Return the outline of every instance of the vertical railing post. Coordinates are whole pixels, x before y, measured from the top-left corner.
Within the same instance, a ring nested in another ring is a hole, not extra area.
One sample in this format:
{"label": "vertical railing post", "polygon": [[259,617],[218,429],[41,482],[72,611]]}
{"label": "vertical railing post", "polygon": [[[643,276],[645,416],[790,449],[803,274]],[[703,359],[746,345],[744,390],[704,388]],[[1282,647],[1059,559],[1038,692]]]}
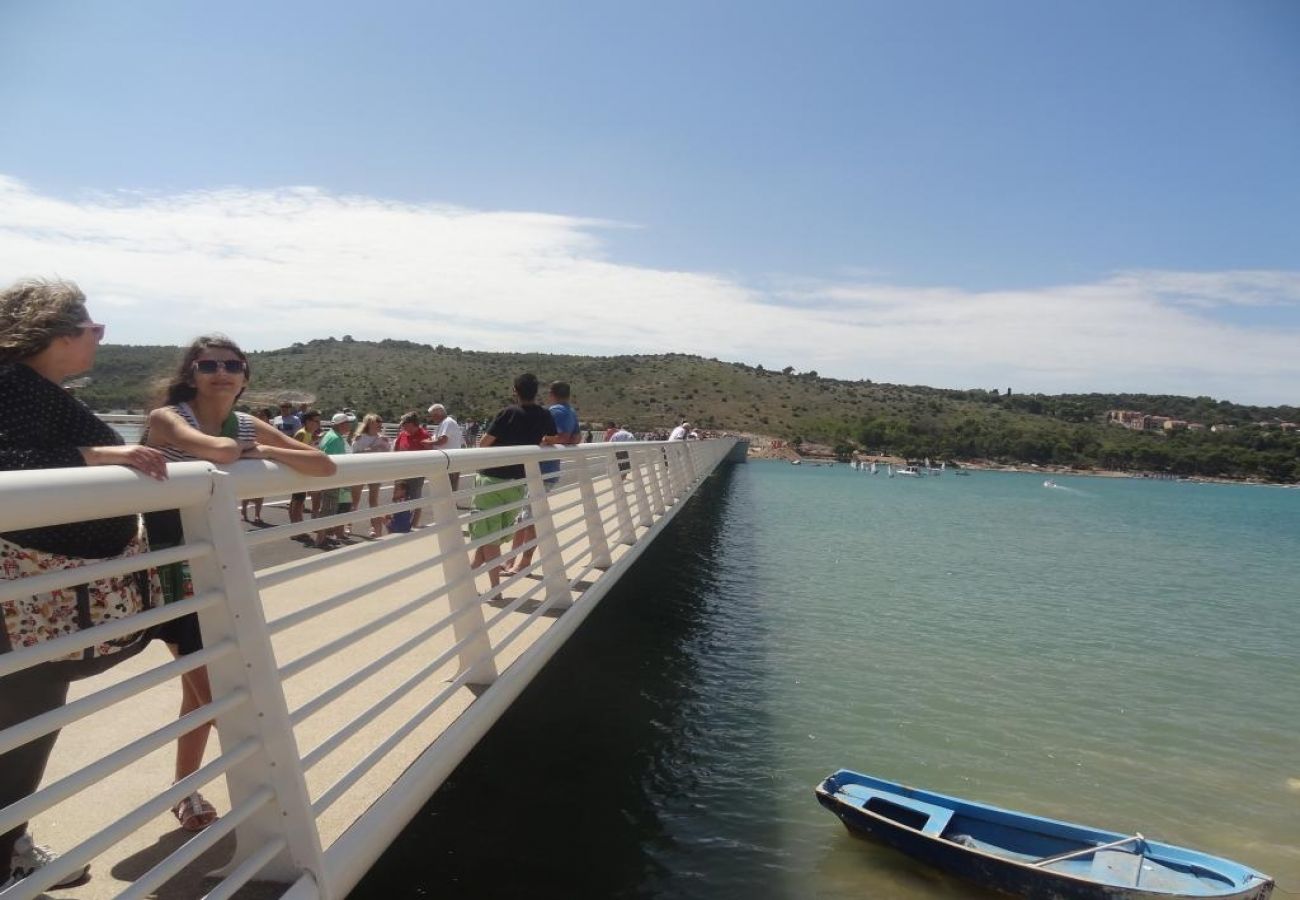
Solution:
{"label": "vertical railing post", "polygon": [[[537,552],[540,562],[546,597],[552,608],[566,608],[572,605],[573,601],[550,505],[550,498],[537,460],[531,458],[525,462],[528,495],[532,523],[536,532]],[[558,472],[552,477],[558,477]]]}
{"label": "vertical railing post", "polygon": [[647,494],[645,482],[645,469],[644,465],[645,455],[644,447],[634,451],[629,451],[629,471],[638,508],[638,521],[641,526],[649,528],[653,523],[653,514]]}
{"label": "vertical railing post", "polygon": [[622,475],[619,471],[615,452],[606,451],[606,470],[613,494],[616,509],[619,532],[619,539],[622,544],[631,545],[635,543],[635,534]]}
{"label": "vertical railing post", "polygon": [[210,540],[215,552],[192,560],[189,566],[196,595],[212,589],[223,591],[226,603],[209,606],[199,612],[201,632],[209,646],[230,636],[239,652],[222,656],[207,667],[214,699],[242,687],[251,699],[216,719],[217,735],[224,751],[253,738],[263,749],[228,771],[226,777],[232,807],[244,802],[268,785],[274,793],[276,802],[266,804],[237,827],[235,855],[223,871],[228,872],[276,838],[284,838],[288,847],[260,872],[269,880],[295,882],[305,871],[315,879],[321,897],[329,897],[319,834],[251,562],[236,511],[239,503],[228,473],[212,469],[212,491],[206,507],[186,507],[180,511],[187,541]]}
{"label": "vertical railing post", "polygon": [[653,446],[646,449],[643,453],[641,459],[646,479],[650,484],[650,497],[654,499],[654,515],[663,515],[663,511],[667,509],[668,501],[663,495],[663,482],[659,476],[659,467],[663,462],[663,447]]}
{"label": "vertical railing post", "polygon": [[[447,473],[442,472],[430,476],[428,496],[433,513],[433,524],[446,585],[450,585],[448,599],[452,611],[456,616],[453,622],[453,632],[457,643],[464,641],[458,655],[460,671],[470,671],[470,683],[481,685],[492,684],[499,675],[484,617],[481,600],[469,560],[469,553]],[[462,477],[473,477],[472,473],[464,473]]]}
{"label": "vertical railing post", "polygon": [[613,564],[606,535],[600,517],[593,484],[593,469],[587,452],[575,454],[575,463],[582,500],[587,531],[588,544],[592,555],[592,565],[598,568],[606,568]]}
{"label": "vertical railing post", "polygon": [[696,462],[696,458],[699,452],[700,441],[687,441],[683,442],[685,454],[685,470],[688,476],[689,485],[692,490],[697,486],[700,479],[699,472]]}
{"label": "vertical railing post", "polygon": [[666,446],[667,450],[665,459],[669,484],[669,492],[674,504],[683,499],[685,492],[685,487],[683,479],[683,467],[681,459],[683,441],[669,441]]}

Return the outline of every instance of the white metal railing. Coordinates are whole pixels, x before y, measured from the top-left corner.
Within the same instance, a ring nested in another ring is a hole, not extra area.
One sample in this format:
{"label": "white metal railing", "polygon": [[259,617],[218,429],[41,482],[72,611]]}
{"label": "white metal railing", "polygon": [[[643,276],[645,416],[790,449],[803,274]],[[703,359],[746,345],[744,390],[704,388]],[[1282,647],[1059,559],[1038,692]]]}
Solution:
{"label": "white metal railing", "polygon": [[[184,671],[207,666],[213,702],[185,717],[146,723],[125,736],[95,732],[93,745],[103,754],[0,811],[0,831],[81,804],[106,778],[152,766],[148,789],[112,798],[123,814],[60,844],[60,859],[0,893],[2,899],[33,897],[144,828],[195,789],[224,783],[230,810],[140,876],[119,896],[145,897],[230,832],[238,849],[209,896],[228,897],[252,879],[292,883],[287,896],[334,898],[347,893],[460,761],[732,447],[732,440],[371,454],[341,458],[336,476],[312,480],[265,461],[244,461],[223,469],[202,462],[171,465],[169,481],[159,483],[119,467],[0,473],[0,533],[52,524],[163,509],[180,509],[187,542],[183,547],[0,583],[0,599],[9,599],[184,559],[190,564],[195,594],[188,599],[0,656],[0,677],[196,611],[206,644],[197,654],[140,665],[148,651],[92,680],[93,693],[0,732],[0,753],[104,711],[125,722],[143,693],[168,686]],[[522,464],[527,496],[496,511],[532,507],[534,562],[493,589],[487,585],[487,565],[472,569],[470,556],[481,544],[510,538],[515,525],[474,541],[465,527],[486,515],[472,510],[475,469]],[[428,478],[425,497],[246,533],[236,512],[240,500],[418,477]],[[420,530],[255,570],[251,549],[287,537],[416,507],[432,515]],[[215,720],[221,752],[188,778],[167,787],[168,773],[144,758],[206,720]],[[559,482],[547,493],[540,462],[560,461]],[[465,474],[453,491],[450,475]]]}

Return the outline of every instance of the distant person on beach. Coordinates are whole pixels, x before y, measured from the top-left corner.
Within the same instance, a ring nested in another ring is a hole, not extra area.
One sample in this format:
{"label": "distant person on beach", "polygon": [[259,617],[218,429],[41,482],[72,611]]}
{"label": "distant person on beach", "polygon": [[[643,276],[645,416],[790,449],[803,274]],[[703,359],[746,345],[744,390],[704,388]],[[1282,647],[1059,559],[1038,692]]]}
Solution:
{"label": "distant person on beach", "polygon": [[[225,465],[242,458],[268,459],[288,466],[303,474],[322,476],[334,473],[334,464],[315,449],[301,445],[270,424],[233,408],[250,381],[248,359],[236,343],[221,335],[209,335],[194,339],[165,389],[160,405],[150,413],[141,443],[158,449],[171,462],[202,460]],[[162,624],[157,635],[177,658],[198,652],[204,646],[197,614],[192,613]],[[177,739],[175,782],[200,769],[212,722],[206,722]],[[155,549],[183,545],[184,537],[179,510],[166,510],[144,514],[151,546]],[[197,791],[181,799],[172,810],[182,830],[197,833],[217,818],[216,809]],[[181,675],[182,699],[179,716],[184,716],[212,701],[206,666],[200,666]],[[177,602],[193,594],[186,562],[159,567],[165,603]]]}
{"label": "distant person on beach", "polygon": [[688,432],[690,428],[690,422],[683,421],[682,423],[673,429],[668,438],[669,441],[677,441],[687,439]]}
{"label": "distant person on beach", "polygon": [[[462,449],[465,445],[462,429],[455,419],[448,414],[444,405],[440,403],[435,403],[428,408],[431,422],[435,427],[432,437],[432,448],[442,450],[448,450]],[[453,471],[448,475],[452,491],[459,490],[459,473]]]}
{"label": "distant person on beach", "polygon": [[[549,386],[548,393],[549,411],[555,424],[556,435],[543,443],[563,445],[575,445],[580,442],[579,423],[577,413],[570,404],[571,390],[569,383],[556,381]],[[523,526],[515,533],[512,543],[512,551],[518,551],[521,546],[536,539],[536,530],[532,523],[532,506],[525,506],[519,511],[516,522]],[[552,490],[557,482],[560,463],[557,459],[540,462],[540,468],[546,492]],[[503,569],[503,575],[509,577],[523,570],[531,564],[534,548],[529,546]]]}
{"label": "distant person on beach", "polygon": [[[516,377],[513,387],[517,403],[503,408],[491,422],[479,443],[479,447],[540,445],[557,434],[555,421],[549,411],[537,404],[538,378],[530,372]],[[472,508],[477,512],[486,512],[517,503],[526,495],[526,485],[518,484],[496,487],[503,483],[525,478],[525,467],[521,464],[485,468],[476,475],[476,492]],[[490,584],[495,588],[500,583],[501,569],[495,562],[501,555],[500,542],[506,539],[504,533],[516,520],[517,510],[510,509],[503,512],[491,514],[470,523],[471,538],[476,541],[495,535],[492,540],[476,549],[471,561],[471,567],[476,569],[485,564],[492,563],[488,571]]]}
{"label": "distant person on beach", "polygon": [[[70,470],[93,466],[123,466],[160,481],[167,479],[166,458],[155,448],[125,445],[122,437],[61,386],[64,380],[91,370],[106,327],[90,318],[83,292],[70,281],[23,280],[0,292],[0,470]],[[144,570],[87,582],[82,588],[42,592],[0,602],[0,656],[161,605],[159,581]],[[24,578],[143,553],[150,550],[138,514],[63,523],[0,534],[1,579]],[[137,632],[0,676],[0,730],[12,728],[64,707],[71,682],[95,675],[134,655],[148,644],[148,632]],[[60,731],[40,728],[35,736],[0,754],[0,808],[11,808],[37,791]],[[51,850],[36,843],[21,819],[0,834],[0,891],[11,887],[57,858]],[[62,888],[82,881],[90,869],[80,865],[51,887]]]}
{"label": "distant person on beach", "polygon": [[[383,423],[379,414],[371,413],[364,417],[358,432],[352,441],[351,448],[353,454],[366,454],[392,451],[392,446],[390,439],[384,435],[382,429]],[[372,509],[379,505],[380,484],[376,482],[365,486],[369,501],[369,505]],[[383,535],[384,529],[384,517],[380,516],[370,519],[371,528],[368,536],[373,539]],[[358,486],[353,489],[353,506],[358,509],[362,492],[362,486]]]}
{"label": "distant person on beach", "polygon": [[[418,413],[412,411],[403,415],[400,421],[400,430],[394,446],[394,451],[415,451],[432,449],[433,445],[431,436],[420,424]],[[405,486],[404,490],[407,500],[421,499],[424,483],[424,475],[402,480]],[[422,509],[418,507],[412,511],[411,528],[419,527]]]}

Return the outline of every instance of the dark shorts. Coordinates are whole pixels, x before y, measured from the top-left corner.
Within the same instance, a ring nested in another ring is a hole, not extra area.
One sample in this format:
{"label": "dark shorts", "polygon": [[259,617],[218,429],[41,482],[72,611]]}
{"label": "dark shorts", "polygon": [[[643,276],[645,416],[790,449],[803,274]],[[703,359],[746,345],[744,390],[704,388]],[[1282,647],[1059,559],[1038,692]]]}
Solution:
{"label": "dark shorts", "polygon": [[331,489],[321,492],[321,500],[319,508],[318,517],[324,517],[336,514],[339,510],[338,493],[336,489]]}
{"label": "dark shorts", "polygon": [[425,480],[423,476],[415,478],[405,479],[401,481],[406,487],[407,500],[418,499],[422,497],[423,488]]}
{"label": "dark shorts", "polygon": [[305,503],[307,495],[307,492],[297,492],[291,494],[290,498],[291,502]]}
{"label": "dark shorts", "polygon": [[[159,639],[178,648],[179,655],[186,655],[204,648],[197,614],[191,613],[180,618],[166,622],[159,626],[155,634]],[[194,595],[187,562],[180,562],[159,567],[158,572],[165,603],[172,603]]]}
{"label": "dark shorts", "polygon": [[197,614],[191,613],[180,618],[167,622],[160,626],[157,632],[157,637],[167,643],[176,647],[180,655],[187,655],[203,649],[203,644],[199,622]]}

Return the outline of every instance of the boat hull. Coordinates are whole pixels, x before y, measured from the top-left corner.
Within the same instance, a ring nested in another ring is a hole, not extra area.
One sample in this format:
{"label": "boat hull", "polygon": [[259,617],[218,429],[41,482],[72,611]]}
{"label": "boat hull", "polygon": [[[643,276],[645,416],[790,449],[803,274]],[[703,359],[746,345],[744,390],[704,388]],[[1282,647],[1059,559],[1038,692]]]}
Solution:
{"label": "boat hull", "polygon": [[[834,781],[837,772],[815,790],[818,801],[837,816],[852,834],[894,849],[939,870],[994,891],[1039,900],[1191,900],[1211,897],[1232,900],[1265,900],[1272,895],[1273,882],[1262,875],[1241,886],[1181,891],[1123,886],[1062,873],[966,845],[939,833],[926,833],[917,822],[910,825],[872,812],[836,793]],[[1100,845],[1110,833],[1096,832],[1077,826],[1026,816],[1029,821],[1089,831]],[[1003,817],[1018,814],[957,800],[959,812],[969,813],[986,808]],[[1196,853],[1196,858],[1223,864],[1236,870],[1249,871],[1232,862]],[[900,790],[930,801],[949,799],[939,795],[917,792],[899,785]],[[937,809],[932,802],[920,802],[918,807]],[[901,794],[896,799],[905,804],[910,798]]]}

